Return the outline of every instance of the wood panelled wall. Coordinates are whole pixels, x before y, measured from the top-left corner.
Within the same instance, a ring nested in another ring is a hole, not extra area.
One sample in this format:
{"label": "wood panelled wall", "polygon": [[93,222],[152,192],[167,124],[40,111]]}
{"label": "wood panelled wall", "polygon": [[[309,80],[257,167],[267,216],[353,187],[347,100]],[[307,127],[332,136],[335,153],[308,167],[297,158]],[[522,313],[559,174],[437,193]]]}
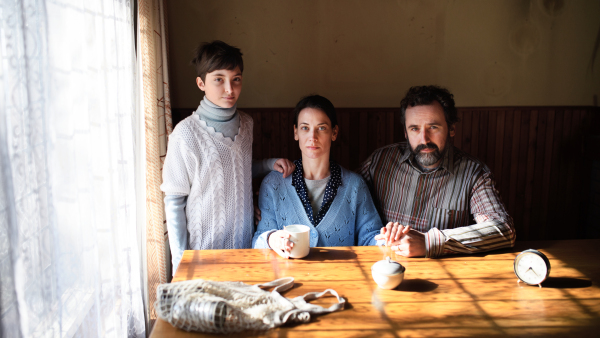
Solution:
{"label": "wood panelled wall", "polygon": [[[595,107],[523,107],[487,108],[458,108],[460,117],[454,142],[457,147],[483,160],[493,172],[502,198],[515,222],[518,240],[559,239],[586,238],[586,234],[595,233],[589,227],[600,227],[590,221],[590,178],[593,159],[590,153],[599,150],[586,148],[586,140],[594,130],[589,127],[600,122],[600,110]],[[354,170],[377,148],[405,139],[399,116],[399,108],[337,108],[340,136],[332,147],[332,158],[345,167]],[[257,159],[275,157],[286,157],[292,160],[299,158],[300,154],[297,142],[293,138],[293,117],[291,108],[255,108],[243,110],[254,118],[254,136],[253,157]],[[174,122],[190,114],[194,110],[188,109],[174,110]]]}

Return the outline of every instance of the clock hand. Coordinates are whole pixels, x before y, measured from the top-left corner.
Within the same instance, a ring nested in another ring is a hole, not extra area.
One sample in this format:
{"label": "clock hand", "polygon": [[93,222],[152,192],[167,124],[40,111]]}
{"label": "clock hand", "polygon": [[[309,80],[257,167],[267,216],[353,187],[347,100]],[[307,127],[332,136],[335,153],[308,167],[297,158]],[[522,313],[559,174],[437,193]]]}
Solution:
{"label": "clock hand", "polygon": [[533,271],[531,272],[535,272],[533,273],[537,275],[535,276],[538,276],[539,278],[539,276],[532,267],[528,267],[530,268],[526,271],[531,270]]}

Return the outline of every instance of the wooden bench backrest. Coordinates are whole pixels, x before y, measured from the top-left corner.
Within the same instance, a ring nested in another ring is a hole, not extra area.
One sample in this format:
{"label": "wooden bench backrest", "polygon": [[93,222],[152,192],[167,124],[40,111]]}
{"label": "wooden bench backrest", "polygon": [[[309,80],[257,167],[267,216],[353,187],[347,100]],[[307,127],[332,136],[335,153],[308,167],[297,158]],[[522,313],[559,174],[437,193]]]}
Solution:
{"label": "wooden bench backrest", "polygon": [[[515,222],[518,240],[585,238],[589,232],[590,180],[593,156],[597,157],[598,149],[587,147],[587,139],[598,127],[600,111],[597,107],[489,107],[483,108],[459,108],[459,117],[454,144],[459,148],[483,160],[495,175],[497,186],[508,209]],[[332,158],[346,168],[354,170],[377,148],[405,139],[399,116],[399,108],[337,108],[340,135],[332,147]],[[292,160],[299,158],[300,154],[297,142],[293,138],[293,121],[292,108],[252,108],[243,110],[254,118],[254,136],[253,155],[255,159],[278,157],[286,157]],[[174,110],[174,122],[191,113],[191,109]]]}

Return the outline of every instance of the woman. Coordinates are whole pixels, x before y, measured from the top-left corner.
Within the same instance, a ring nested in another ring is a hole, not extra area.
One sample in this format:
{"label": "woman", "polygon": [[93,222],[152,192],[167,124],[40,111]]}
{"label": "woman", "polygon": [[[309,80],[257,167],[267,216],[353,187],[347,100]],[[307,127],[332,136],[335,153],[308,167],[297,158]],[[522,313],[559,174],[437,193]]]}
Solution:
{"label": "woman", "polygon": [[349,171],[330,160],[330,151],[331,143],[336,140],[339,131],[334,105],[327,99],[318,95],[304,97],[295,107],[294,136],[299,143],[302,155],[301,160],[295,161],[296,169],[291,176],[284,178],[281,173],[273,172],[266,176],[260,188],[259,203],[261,218],[253,238],[253,248],[271,248],[284,257],[288,258],[293,244],[289,240],[289,234],[283,231],[284,226],[295,224],[303,224],[310,227],[310,246],[339,246],[376,245],[375,235],[379,234],[382,224],[367,187],[360,175]]}

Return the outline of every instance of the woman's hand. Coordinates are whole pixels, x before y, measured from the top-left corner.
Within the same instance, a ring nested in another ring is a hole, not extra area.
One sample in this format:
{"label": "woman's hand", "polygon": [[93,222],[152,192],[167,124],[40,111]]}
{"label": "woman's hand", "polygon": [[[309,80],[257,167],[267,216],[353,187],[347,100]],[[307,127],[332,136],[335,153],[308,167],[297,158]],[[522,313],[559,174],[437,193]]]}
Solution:
{"label": "woman's hand", "polygon": [[286,259],[290,257],[291,251],[294,245],[294,243],[289,240],[290,234],[282,230],[278,230],[270,234],[268,238],[268,243],[271,248],[282,257],[286,258]]}
{"label": "woman's hand", "polygon": [[273,169],[274,170],[279,172],[282,173],[284,178],[288,176],[293,173],[296,167],[294,163],[287,159],[279,158],[275,163]]}
{"label": "woman's hand", "polygon": [[396,222],[389,222],[386,226],[381,228],[380,234],[375,236],[375,240],[385,240],[385,245],[389,247],[394,245],[398,245],[400,240],[410,231],[410,226],[404,226]]}

